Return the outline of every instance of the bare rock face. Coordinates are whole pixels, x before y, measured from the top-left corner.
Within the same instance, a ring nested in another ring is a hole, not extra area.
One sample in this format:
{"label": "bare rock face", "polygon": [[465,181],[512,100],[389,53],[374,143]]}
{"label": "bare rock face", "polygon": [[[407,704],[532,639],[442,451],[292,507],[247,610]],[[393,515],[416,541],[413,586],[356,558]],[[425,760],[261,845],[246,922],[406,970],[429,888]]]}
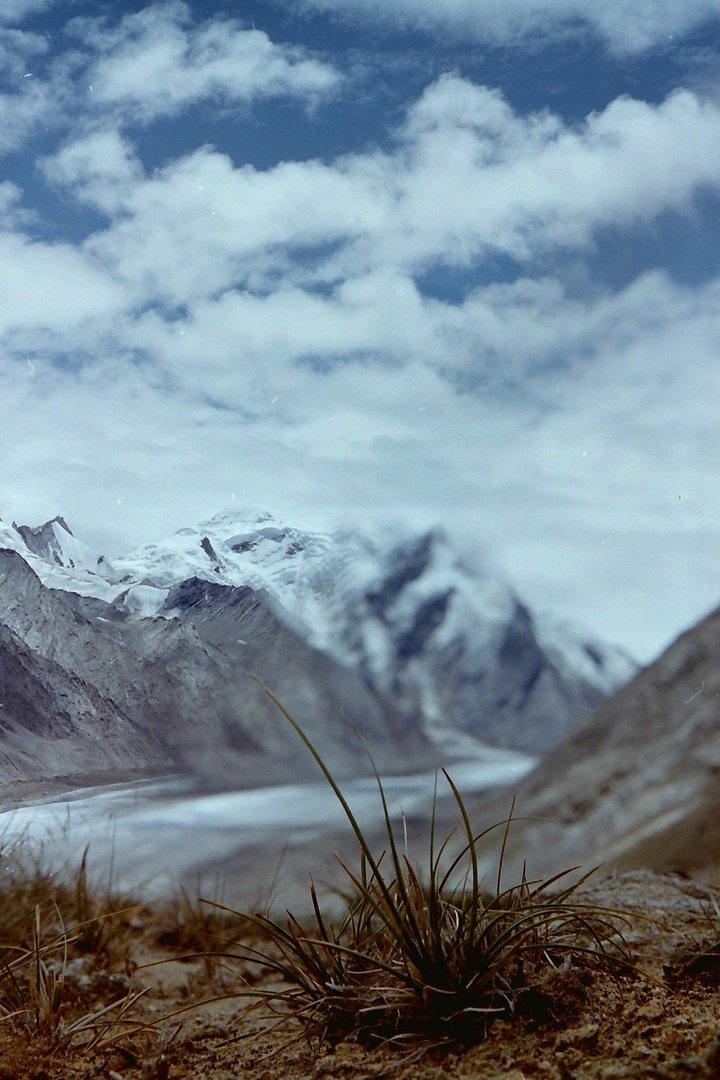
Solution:
{"label": "bare rock face", "polygon": [[0,624],[0,779],[34,779],[58,775],[103,775],[140,767],[165,771],[173,764],[159,742],[141,731],[91,684],[52,661],[38,656],[4,625]]}
{"label": "bare rock face", "polygon": [[72,532],[66,522],[60,515],[36,528],[17,524],[13,521],[13,527],[22,539],[28,550],[42,558],[55,561],[59,566],[64,564],[62,548],[58,542],[53,526],[57,524],[69,537],[73,536]]}
{"label": "bare rock face", "polygon": [[[602,862],[607,870],[640,866],[697,872],[720,866],[720,608],[677,639],[667,652],[618,693],[600,705],[585,725],[543,759],[539,766],[519,785],[517,792],[517,822],[512,831],[509,853],[520,864],[525,855],[530,858],[532,872],[552,872],[580,862]],[[474,814],[505,816],[509,801],[507,794],[502,803],[486,798],[472,803]],[[539,818],[543,821],[522,821],[523,817]]]}
{"label": "bare rock face", "polygon": [[638,668],[622,651],[597,642],[585,644],[570,633],[563,645],[572,643],[581,663],[570,663],[559,642],[562,634],[549,641],[542,625],[506,584],[490,575],[471,571],[453,551],[441,530],[433,530],[374,556],[365,581],[358,581],[357,567],[340,568],[329,590],[335,603],[336,649],[362,670],[377,689],[408,715],[421,716],[428,730],[447,728],[468,735],[489,745],[541,753],[558,744],[610,692],[633,675]]}
{"label": "bare rock face", "polygon": [[[332,728],[334,745],[327,750],[345,774],[365,770],[358,733],[367,741],[377,765],[396,764],[399,749],[408,761],[428,759],[429,747],[417,724],[398,712],[371,687],[357,671],[344,667],[306,642],[285,622],[283,609],[261,590],[221,585],[192,577],[170,590],[161,613],[178,621],[183,627],[192,626],[201,643],[221,653],[238,677],[254,675],[272,690],[322,751]],[[245,678],[243,704],[246,717],[252,701],[253,719],[245,722],[264,749],[275,754],[287,749],[289,729],[286,721],[273,705],[268,717],[268,698],[257,682]],[[292,736],[293,758],[297,748],[296,736]]]}
{"label": "bare rock face", "polygon": [[0,657],[1,684],[8,707],[0,757],[0,774],[77,773],[83,760],[106,771],[135,763],[138,768],[174,766],[201,777],[206,784],[247,786],[314,774],[311,758],[297,753],[297,736],[251,673],[272,686],[321,748],[338,775],[367,771],[369,764],[352,724],[362,732],[381,765],[392,759],[395,768],[432,760],[431,749],[416,725],[398,715],[354,673],[309,646],[278,618],[267,598],[249,588],[237,588],[191,579],[171,590],[163,616],[135,619],[124,605],[45,587],[17,551],[0,550],[0,629],[3,635]]}

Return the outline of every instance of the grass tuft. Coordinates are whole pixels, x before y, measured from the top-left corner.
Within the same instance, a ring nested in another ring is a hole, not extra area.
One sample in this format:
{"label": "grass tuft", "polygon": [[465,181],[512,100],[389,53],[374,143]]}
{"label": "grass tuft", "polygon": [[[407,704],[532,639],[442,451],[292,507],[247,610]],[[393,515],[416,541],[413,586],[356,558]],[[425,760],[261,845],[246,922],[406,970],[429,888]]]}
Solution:
{"label": "grass tuft", "polygon": [[715,986],[720,985],[720,906],[716,895],[712,895],[706,915],[709,931],[699,940],[678,950],[670,963],[664,966],[664,973],[667,983],[674,988],[683,983],[698,980]]}
{"label": "grass tuft", "polygon": [[[342,792],[316,748],[279,700],[264,688],[308,748],[338,798],[359,843],[359,863],[355,869],[340,862],[351,889],[347,910],[337,926],[324,916],[313,883],[309,886],[315,926],[308,932],[290,912],[284,925],[264,914],[242,916],[259,930],[268,945],[240,946],[246,959],[259,960],[283,979],[278,987],[242,991],[263,1001],[281,1022],[295,1022],[308,1037],[333,1044],[347,1038],[370,1044],[381,1042],[423,1048],[483,1040],[493,1020],[548,1007],[543,988],[559,969],[600,964],[612,967],[629,963],[621,913],[577,902],[574,895],[586,877],[572,885],[562,885],[571,870],[544,881],[521,880],[510,888],[502,888],[502,865],[511,819],[475,833],[460,795],[448,772],[442,770],[459,810],[464,837],[461,853],[450,858],[448,837],[437,847],[434,799],[429,841],[429,872],[426,882],[397,843],[381,778],[373,764],[386,827],[387,848],[379,857],[374,854]],[[479,874],[478,846],[495,830],[504,829],[495,891],[484,892]]]}
{"label": "grass tuft", "polygon": [[[80,1039],[87,1048],[108,1031],[121,1029],[124,1015],[139,995],[131,995],[120,978],[116,987],[104,968],[109,962],[115,962],[125,952],[126,913],[136,908],[123,908],[110,892],[103,900],[97,898],[87,882],[87,849],[70,885],[56,882],[43,868],[39,859],[25,857],[21,843],[10,845],[0,852],[0,894],[3,900],[0,918],[0,1033],[24,1035],[37,1045],[60,1046]],[[98,1004],[98,998],[104,996],[100,983],[113,1001]],[[83,1007],[85,997],[91,997],[94,1005],[88,1010]],[[91,989],[91,972],[97,972],[98,979]]]}

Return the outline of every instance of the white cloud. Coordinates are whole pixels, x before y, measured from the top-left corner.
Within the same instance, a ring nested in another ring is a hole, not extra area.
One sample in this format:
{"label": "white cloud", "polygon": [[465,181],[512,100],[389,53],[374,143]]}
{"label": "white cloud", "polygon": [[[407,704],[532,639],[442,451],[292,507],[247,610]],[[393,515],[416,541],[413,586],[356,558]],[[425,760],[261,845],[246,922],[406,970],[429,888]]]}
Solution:
{"label": "white cloud", "polygon": [[488,393],[538,377],[533,393],[542,395],[542,372],[561,358],[597,357],[596,341],[617,347],[640,324],[649,330],[668,285],[648,278],[622,297],[568,300],[558,281],[521,276],[515,284],[484,287],[454,306],[422,297],[413,277],[434,264],[472,265],[498,249],[531,266],[535,257],[567,248],[585,251],[600,227],[629,228],[666,210],[689,210],[697,187],[720,186],[720,110],[690,93],[678,92],[657,106],[622,97],[572,129],[547,112],[522,117],[496,92],[449,74],[432,84],[409,111],[394,153],[371,151],[330,161],[289,162],[265,171],[241,167],[206,146],[147,177],[128,142],[111,128],[74,140],[42,165],[46,175],[111,216],[110,227],[91,236],[81,250],[8,238],[5,317],[31,334],[34,325],[63,334],[67,325],[82,322],[85,346],[111,341],[155,358],[181,387],[260,412],[281,383],[295,385],[298,364],[321,368],[350,360],[354,365],[422,363]]}
{"label": "white cloud", "polygon": [[0,236],[0,334],[33,333],[70,333],[87,319],[101,319],[113,315],[124,307],[127,299],[126,290],[107,276],[105,272],[85,255],[69,244],[33,242],[20,234],[6,233]]}
{"label": "white cloud", "polygon": [[71,188],[76,197],[108,213],[116,212],[143,178],[142,166],[128,143],[115,128],[98,131],[69,143],[53,156],[39,163],[49,182]]}
{"label": "white cloud", "polygon": [[11,232],[15,229],[19,229],[29,224],[35,224],[38,219],[37,212],[26,209],[22,204],[23,198],[23,192],[18,186],[9,181],[1,181],[0,186],[0,232]]}
{"label": "white cloud", "polygon": [[84,42],[100,54],[88,69],[87,79],[92,88],[91,102],[96,109],[113,107],[121,111],[123,123],[132,117],[145,122],[177,114],[192,103],[210,100],[222,103],[249,102],[262,97],[292,96],[314,101],[336,90],[341,78],[332,66],[309,56],[301,47],[274,44],[264,32],[245,29],[235,20],[210,19],[195,27],[186,3],[175,2],[163,5],[152,5],[123,19],[117,27],[108,29],[97,19],[77,19],[71,26]]}
{"label": "white cloud", "polygon": [[48,39],[40,34],[8,29],[0,29],[0,72],[4,81],[18,83],[32,72],[32,60],[47,53],[50,46]]}
{"label": "white cloud", "polygon": [[372,19],[436,33],[442,31],[504,45],[516,45],[519,39],[576,31],[582,27],[592,28],[618,55],[638,53],[691,31],[706,20],[717,16],[720,11],[720,0],[636,0],[632,3],[619,3],[615,0],[503,0],[499,3],[495,0],[293,0],[293,5],[312,10],[322,10],[346,17]]}
{"label": "white cloud", "polygon": [[423,304],[412,280],[380,273],[342,288],[336,297],[324,298],[288,286],[265,297],[231,291],[216,300],[210,299],[192,305],[190,318],[169,323],[154,311],[143,316],[126,337],[134,347],[155,355],[183,386],[233,407],[245,406],[264,415],[272,398],[280,394],[285,418],[293,421],[305,419],[306,395],[293,396],[293,387],[316,382],[315,370],[350,365],[356,372],[367,369],[381,377],[383,367],[442,360],[446,350],[432,314],[435,304]]}
{"label": "white cloud", "polygon": [[76,89],[74,82],[80,62],[78,56],[55,56],[50,38],[43,34],[0,28],[0,82],[3,88],[0,94],[0,153],[17,150],[29,138],[41,132],[48,133],[69,122],[76,103]]}
{"label": "white cloud", "polygon": [[[109,230],[92,238],[87,245],[129,282],[141,283],[149,295],[179,303],[209,295],[252,277],[262,285],[263,271],[271,275],[289,268],[299,250],[341,242],[364,234],[377,235],[384,225],[392,205],[387,190],[369,185],[361,172],[315,163],[284,163],[265,173],[247,166],[236,170],[228,158],[205,147],[134,186],[121,202],[123,213]],[[111,200],[117,196],[113,178],[98,176],[93,188],[96,200]]]}
{"label": "white cloud", "polygon": [[3,0],[0,10],[0,24],[6,24],[19,23],[27,16],[44,10],[52,6],[57,0]]}
{"label": "white cloud", "polygon": [[4,88],[0,95],[0,153],[16,150],[41,128],[47,133],[63,128],[74,132],[78,142],[86,137],[88,129],[106,131],[138,121],[144,123],[179,114],[190,105],[207,102],[222,106],[252,103],[261,98],[291,96],[312,107],[336,91],[343,78],[333,66],[315,58],[301,48],[273,43],[264,32],[242,29],[238,21],[212,18],[196,24],[186,3],[151,4],[109,29],[105,20],[95,17],[76,17],[64,29],[80,41],[82,49],[60,51],[46,35],[0,28],[0,73]]}
{"label": "white cloud", "polygon": [[39,79],[28,78],[22,82],[22,90],[14,93],[0,93],[0,153],[12,151],[22,146],[26,139],[42,126],[46,127],[57,123],[62,114],[61,104],[53,94],[49,84]]}
{"label": "white cloud", "polygon": [[119,208],[111,227],[89,239],[87,249],[142,296],[175,304],[192,303],[234,287],[267,293],[278,287],[341,284],[377,274],[412,276],[435,264],[469,266],[498,251],[523,263],[562,249],[587,250],[600,228],[632,228],[668,210],[690,212],[697,189],[720,186],[720,108],[686,91],[674,93],[658,106],[622,97],[574,128],[545,112],[520,117],[498,93],[451,74],[433,83],[410,109],[395,152],[369,151],[327,162],[286,162],[266,171],[234,166],[229,158],[205,147],[145,178],[126,143],[108,132],[74,143],[45,163],[46,173],[103,209]]}
{"label": "white cloud", "polygon": [[[530,601],[583,618],[597,630],[649,656],[720,596],[720,569],[717,565],[720,433],[717,425],[720,282],[690,292],[659,275],[648,275],[618,295],[580,303],[546,287],[485,294],[487,315],[503,326],[494,341],[497,365],[513,369],[515,345],[542,331],[542,352],[566,354],[576,342],[593,342],[595,352],[523,385],[524,401],[497,394],[460,394],[419,355],[400,365],[344,364],[320,376],[311,368],[273,359],[274,344],[268,335],[268,356],[246,353],[244,340],[231,356],[232,339],[248,320],[247,312],[217,304],[188,348],[160,322],[142,321],[143,344],[155,354],[155,364],[129,364],[121,347],[99,350],[96,363],[68,374],[39,359],[0,362],[0,451],[5,476],[0,515],[35,522],[62,511],[79,534],[93,540],[99,528],[136,543],[165,534],[230,502],[259,504],[302,524],[325,524],[337,517],[445,520],[467,538],[480,536]],[[298,296],[273,301],[278,333],[310,333],[312,312],[298,312]],[[426,304],[417,313],[425,330],[442,321],[443,311]],[[205,398],[223,401],[228,408],[216,409]]]}
{"label": "white cloud", "polygon": [[523,117],[513,113],[495,92],[449,75],[433,83],[410,112],[407,135],[409,165],[400,179],[399,213],[403,219],[397,237],[413,259],[440,257],[456,263],[470,260],[492,247],[522,260],[557,246],[585,246],[596,228],[651,219],[664,209],[684,209],[698,186],[720,184],[720,109],[685,91],[676,92],[658,106],[621,97],[577,127],[568,127],[546,112]]}

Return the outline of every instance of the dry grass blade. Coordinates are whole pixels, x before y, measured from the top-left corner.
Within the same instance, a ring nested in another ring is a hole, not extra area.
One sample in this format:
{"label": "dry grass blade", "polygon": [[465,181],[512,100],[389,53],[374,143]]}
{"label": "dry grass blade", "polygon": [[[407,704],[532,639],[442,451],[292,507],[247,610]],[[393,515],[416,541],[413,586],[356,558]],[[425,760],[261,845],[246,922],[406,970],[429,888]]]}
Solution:
{"label": "dry grass blade", "polygon": [[[137,907],[122,908],[109,894],[104,900],[96,898],[88,885],[86,851],[71,885],[55,882],[29,859],[21,859],[18,851],[12,867],[11,881],[4,883],[3,897],[8,908],[14,903],[16,907],[0,923],[0,1023],[8,1034],[19,1033],[47,1047],[67,1046],[79,1035],[88,1047],[118,1024],[122,1030],[126,1011],[140,995],[128,994],[110,1004],[99,1004],[96,995],[91,1008],[83,1012],[84,991],[78,989],[77,957],[85,957],[93,968],[101,955],[104,963],[109,962],[111,948],[120,949],[125,930],[123,916]],[[28,910],[27,899],[42,898]]]}

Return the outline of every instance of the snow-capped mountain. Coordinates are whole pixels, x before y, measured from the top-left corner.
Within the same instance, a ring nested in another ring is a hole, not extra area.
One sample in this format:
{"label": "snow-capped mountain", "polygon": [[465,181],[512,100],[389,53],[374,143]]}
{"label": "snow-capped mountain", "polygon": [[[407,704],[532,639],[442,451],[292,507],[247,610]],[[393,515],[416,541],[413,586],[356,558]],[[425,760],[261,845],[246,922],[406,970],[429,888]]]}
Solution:
{"label": "snow-capped mountain", "polygon": [[620,650],[599,642],[576,628],[530,612],[505,581],[468,568],[440,529],[412,536],[400,532],[339,529],[331,533],[311,533],[283,524],[268,513],[230,509],[194,528],[185,528],[163,542],[147,544],[110,563],[78,543],[61,517],[37,529],[0,526],[0,543],[18,550],[46,585],[105,600],[124,618],[178,616],[177,585],[189,579],[260,592],[284,627],[345,669],[356,671],[376,694],[422,727],[435,742],[457,750],[481,742],[539,752],[557,743],[594,706],[633,676],[638,667]]}
{"label": "snow-capped mountain", "polygon": [[62,517],[57,517],[34,529],[26,525],[8,524],[0,520],[0,547],[17,551],[38,575],[45,585],[93,595],[107,583],[112,592],[113,570],[103,555],[96,554],[86,545],[76,538]]}
{"label": "snow-capped mountain", "polygon": [[139,618],[125,605],[126,589],[112,602],[70,590],[46,587],[22,555],[14,549],[0,548],[0,780],[82,775],[85,779],[135,770],[185,771],[213,786],[253,786],[314,776],[314,764],[308,754],[298,754],[298,738],[256,679],[271,686],[304,727],[340,777],[369,771],[369,762],[356,734],[361,733],[379,766],[399,770],[431,767],[439,757],[416,723],[379,696],[358,671],[343,666],[311,646],[275,614],[276,605],[264,592],[187,577],[168,593],[168,609],[151,618]]}
{"label": "snow-capped mountain", "polygon": [[493,745],[540,752],[557,743],[588,711],[633,676],[638,668],[624,652],[550,616],[533,615],[504,580],[468,568],[440,529],[409,537],[398,530],[374,531],[341,528],[330,534],[306,532],[279,522],[268,513],[240,512],[232,509],[158,544],[147,545],[114,562],[115,573],[135,582],[145,582],[141,601],[131,585],[122,602],[135,607],[152,603],[149,581],[157,588],[156,603],[164,590],[188,575],[264,590],[278,602],[285,617],[311,644],[345,665],[359,669],[377,691],[407,714],[418,718],[434,741],[461,746],[463,734]]}

